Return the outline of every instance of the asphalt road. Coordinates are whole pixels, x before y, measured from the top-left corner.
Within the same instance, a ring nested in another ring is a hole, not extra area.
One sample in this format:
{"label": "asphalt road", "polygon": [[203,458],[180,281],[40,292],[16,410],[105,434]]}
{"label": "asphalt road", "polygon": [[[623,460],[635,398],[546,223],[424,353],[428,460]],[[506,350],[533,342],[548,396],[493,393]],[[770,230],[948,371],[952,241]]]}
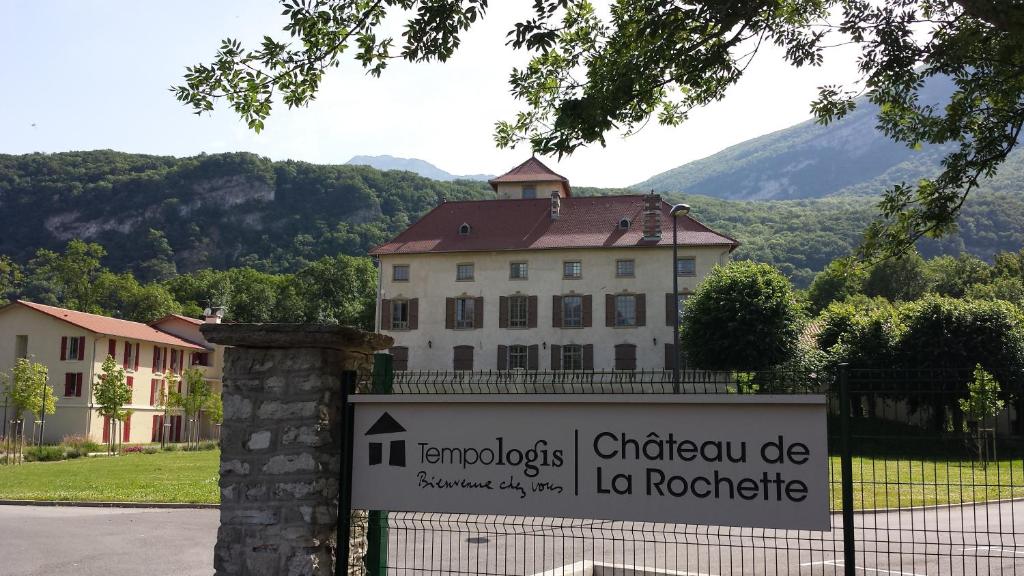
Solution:
{"label": "asphalt road", "polygon": [[[536,574],[549,571],[548,576],[583,575],[582,562],[637,567],[613,573],[648,576],[658,572],[690,576],[779,575],[843,575],[841,518],[833,517],[833,532],[795,532],[570,520],[393,514],[389,552],[389,573],[398,576],[454,574]],[[0,576],[75,574],[80,576],[161,575],[212,575],[212,553],[218,522],[218,510],[169,510],[0,506]],[[858,541],[857,573],[869,576],[998,575],[1024,575],[1024,501],[857,515]]]}
{"label": "asphalt road", "polygon": [[0,509],[0,576],[44,576],[63,575],[86,576],[210,576],[213,572],[213,547],[219,522],[219,511],[215,509],[138,509],[10,506],[2,505]]}

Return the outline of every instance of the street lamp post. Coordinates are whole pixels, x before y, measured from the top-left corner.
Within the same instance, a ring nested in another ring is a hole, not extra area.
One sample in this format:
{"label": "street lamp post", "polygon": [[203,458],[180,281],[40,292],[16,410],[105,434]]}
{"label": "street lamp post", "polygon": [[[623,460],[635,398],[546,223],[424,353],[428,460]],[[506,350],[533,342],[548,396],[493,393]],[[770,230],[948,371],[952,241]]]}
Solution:
{"label": "street lamp post", "polygon": [[672,249],[672,267],[674,314],[673,351],[673,361],[672,365],[673,377],[673,393],[680,393],[680,377],[679,360],[680,356],[679,341],[680,317],[678,283],[678,257],[677,253],[678,241],[678,227],[677,223],[680,216],[686,216],[690,211],[690,206],[686,204],[676,204],[671,208],[670,213],[673,228]]}

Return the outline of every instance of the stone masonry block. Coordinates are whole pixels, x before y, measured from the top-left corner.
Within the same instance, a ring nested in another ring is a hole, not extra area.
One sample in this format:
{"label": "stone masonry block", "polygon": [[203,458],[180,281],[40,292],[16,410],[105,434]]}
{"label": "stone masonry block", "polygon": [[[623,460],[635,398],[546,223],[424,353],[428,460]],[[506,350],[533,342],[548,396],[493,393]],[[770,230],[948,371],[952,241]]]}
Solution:
{"label": "stone masonry block", "polygon": [[266,401],[261,404],[257,413],[258,418],[267,420],[282,419],[315,418],[318,414],[318,407],[316,401],[296,402]]}
{"label": "stone masonry block", "polygon": [[308,453],[303,453],[296,455],[278,455],[271,457],[262,469],[264,473],[274,475],[287,474],[299,472],[311,472],[317,469],[317,464],[312,455]]}
{"label": "stone masonry block", "polygon": [[272,435],[271,431],[267,430],[262,430],[251,434],[246,444],[246,448],[251,451],[265,450],[270,446]]}

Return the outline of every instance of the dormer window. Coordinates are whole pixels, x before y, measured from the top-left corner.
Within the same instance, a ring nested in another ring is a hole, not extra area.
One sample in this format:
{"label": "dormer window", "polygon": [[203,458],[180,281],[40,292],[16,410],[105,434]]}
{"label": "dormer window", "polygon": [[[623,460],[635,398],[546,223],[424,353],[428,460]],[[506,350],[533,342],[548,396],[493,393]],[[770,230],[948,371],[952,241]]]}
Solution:
{"label": "dormer window", "polygon": [[630,222],[628,219],[624,218],[619,221],[619,226],[618,224],[619,229],[624,230],[628,230],[630,227]]}
{"label": "dormer window", "polygon": [[471,231],[471,226],[467,223],[463,223],[459,228],[458,232],[460,236],[468,236]]}

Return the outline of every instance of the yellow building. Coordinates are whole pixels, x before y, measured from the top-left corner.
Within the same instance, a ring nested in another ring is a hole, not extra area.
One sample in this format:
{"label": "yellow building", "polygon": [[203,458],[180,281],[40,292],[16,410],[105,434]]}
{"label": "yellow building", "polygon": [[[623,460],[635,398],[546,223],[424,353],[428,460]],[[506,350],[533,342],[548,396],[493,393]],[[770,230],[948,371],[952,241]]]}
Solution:
{"label": "yellow building", "polygon": [[492,200],[442,203],[391,241],[370,251],[380,262],[377,328],[396,340],[392,352],[398,370],[604,370],[669,369],[672,363],[675,298],[685,307],[685,299],[714,266],[727,263],[738,242],[711,229],[689,216],[678,216],[677,294],[673,290],[672,234],[671,207],[655,194],[573,198],[568,181],[533,158],[490,182],[499,198]]}
{"label": "yellow building", "polygon": [[[124,369],[133,392],[132,402],[125,407],[132,414],[118,432],[124,442],[158,442],[166,429],[170,442],[184,439],[183,415],[171,411],[164,427],[164,409],[156,405],[168,374],[179,374],[190,366],[199,367],[208,376],[216,393],[220,393],[220,369],[224,352],[204,341],[198,331],[200,321],[178,316],[169,316],[149,325],[23,301],[16,301],[0,309],[0,370],[8,373],[18,358],[28,358],[47,366],[50,384],[57,396],[57,412],[46,416],[44,442],[54,443],[69,435],[82,435],[97,441],[105,441],[111,432],[109,422],[100,415],[92,397],[92,385],[102,370],[102,364],[109,354]],[[35,415],[25,414],[26,435],[31,434]]]}

